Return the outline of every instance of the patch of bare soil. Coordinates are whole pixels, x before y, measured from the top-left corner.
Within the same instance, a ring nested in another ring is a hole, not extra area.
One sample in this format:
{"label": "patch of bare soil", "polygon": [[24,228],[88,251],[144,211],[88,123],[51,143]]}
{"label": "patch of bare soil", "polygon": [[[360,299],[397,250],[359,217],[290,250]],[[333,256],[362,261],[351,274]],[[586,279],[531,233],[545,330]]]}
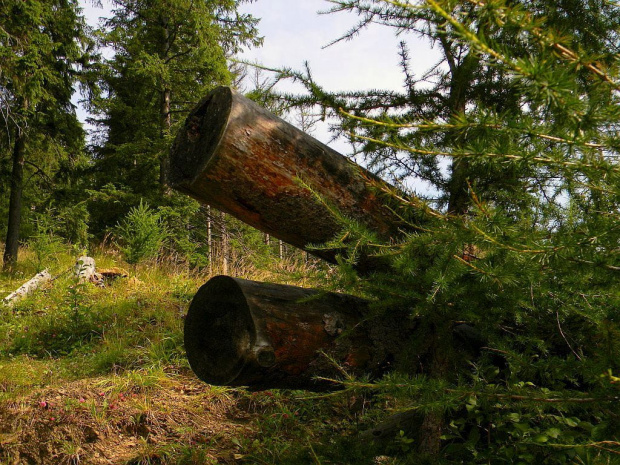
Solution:
{"label": "patch of bare soil", "polygon": [[196,450],[200,450],[203,463],[236,463],[237,438],[252,436],[247,415],[237,410],[235,395],[229,391],[212,388],[187,376],[174,375],[147,387],[138,387],[129,380],[105,378],[81,380],[60,387],[42,389],[0,406],[0,464],[140,464],[171,463],[172,459],[186,456],[189,463],[197,463],[193,457]]}

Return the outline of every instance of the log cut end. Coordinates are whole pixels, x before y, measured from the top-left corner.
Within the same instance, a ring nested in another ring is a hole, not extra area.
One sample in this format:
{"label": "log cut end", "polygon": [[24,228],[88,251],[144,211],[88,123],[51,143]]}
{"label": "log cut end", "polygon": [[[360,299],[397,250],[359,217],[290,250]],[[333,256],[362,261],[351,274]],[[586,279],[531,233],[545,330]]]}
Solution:
{"label": "log cut end", "polygon": [[179,133],[171,151],[171,164],[170,181],[175,188],[182,191],[187,191],[187,186],[191,185],[197,175],[203,171],[213,156],[226,129],[228,122],[233,100],[233,92],[231,88],[222,86],[217,88],[204,98],[190,114],[187,119],[184,127]]}
{"label": "log cut end", "polygon": [[184,339],[186,351],[191,368],[200,379],[210,384],[219,385],[234,385],[236,379],[246,363],[248,354],[255,343],[255,327],[243,292],[235,280],[225,276],[217,276],[199,289],[190,306],[185,322]]}

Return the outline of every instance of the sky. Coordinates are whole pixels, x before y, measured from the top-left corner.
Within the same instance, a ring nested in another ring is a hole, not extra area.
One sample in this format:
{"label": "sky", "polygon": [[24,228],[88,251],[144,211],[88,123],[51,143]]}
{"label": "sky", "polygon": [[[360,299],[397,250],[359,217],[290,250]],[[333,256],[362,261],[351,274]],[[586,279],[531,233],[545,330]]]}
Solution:
{"label": "sky", "polygon": [[[373,25],[351,41],[341,42],[326,48],[325,46],[345,33],[357,23],[357,17],[351,13],[321,14],[317,12],[329,10],[331,4],[326,0],[257,0],[243,5],[241,11],[261,19],[259,26],[260,35],[264,37],[264,43],[262,47],[246,51],[238,57],[245,61],[256,62],[271,68],[288,67],[299,70],[304,69],[304,62],[308,62],[316,82],[329,91],[375,89],[402,90],[403,77],[399,67],[398,44],[403,39],[409,45],[412,68],[420,73],[432,66],[436,56],[428,44],[411,35],[396,37],[394,29]],[[96,25],[98,17],[111,14],[109,0],[102,0],[104,8],[93,7],[91,0],[80,0],[88,21],[92,25]],[[313,135],[325,143],[331,138],[324,128],[318,128]],[[342,143],[338,143],[337,149],[343,150]]]}

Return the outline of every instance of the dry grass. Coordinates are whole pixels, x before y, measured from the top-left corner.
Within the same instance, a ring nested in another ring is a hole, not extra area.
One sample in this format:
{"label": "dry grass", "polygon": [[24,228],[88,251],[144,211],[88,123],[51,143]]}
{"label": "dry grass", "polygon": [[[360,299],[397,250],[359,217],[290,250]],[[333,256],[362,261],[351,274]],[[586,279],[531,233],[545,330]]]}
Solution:
{"label": "dry grass", "polygon": [[234,392],[210,387],[197,381],[190,374],[158,373],[156,382],[139,383],[127,375],[80,380],[58,386],[49,386],[37,389],[15,401],[5,403],[0,410],[0,456],[9,463],[28,463],[41,464],[64,463],[105,464],[134,463],[178,463],[184,454],[191,460],[192,449],[202,451],[202,456],[216,463],[235,463],[235,456],[238,452],[235,438],[255,434],[248,426],[243,414],[236,409],[236,397]]}

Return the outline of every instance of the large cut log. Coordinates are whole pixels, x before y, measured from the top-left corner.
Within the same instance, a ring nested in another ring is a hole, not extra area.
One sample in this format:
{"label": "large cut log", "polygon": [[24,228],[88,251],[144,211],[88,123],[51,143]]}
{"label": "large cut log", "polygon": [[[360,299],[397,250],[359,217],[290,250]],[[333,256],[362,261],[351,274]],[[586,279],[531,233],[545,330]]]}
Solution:
{"label": "large cut log", "polygon": [[337,387],[332,383],[315,377],[342,378],[344,369],[347,373],[380,376],[391,367],[413,325],[406,318],[368,319],[368,302],[349,295],[322,292],[292,286],[262,283],[218,275],[199,289],[190,306],[185,323],[185,346],[190,365],[199,378],[210,384],[233,386],[248,386],[255,389],[279,388],[327,389]]}
{"label": "large cut log", "polygon": [[335,211],[366,226],[385,239],[398,235],[403,222],[386,204],[379,188],[369,186],[368,179],[380,186],[389,187],[376,177],[337,152],[262,108],[250,100],[226,87],[219,87],[202,100],[189,116],[171,151],[171,182],[174,188],[236,217],[256,228],[329,261],[334,261],[336,251],[311,249],[309,245],[322,244],[334,238],[342,229],[342,225],[334,215]]}

